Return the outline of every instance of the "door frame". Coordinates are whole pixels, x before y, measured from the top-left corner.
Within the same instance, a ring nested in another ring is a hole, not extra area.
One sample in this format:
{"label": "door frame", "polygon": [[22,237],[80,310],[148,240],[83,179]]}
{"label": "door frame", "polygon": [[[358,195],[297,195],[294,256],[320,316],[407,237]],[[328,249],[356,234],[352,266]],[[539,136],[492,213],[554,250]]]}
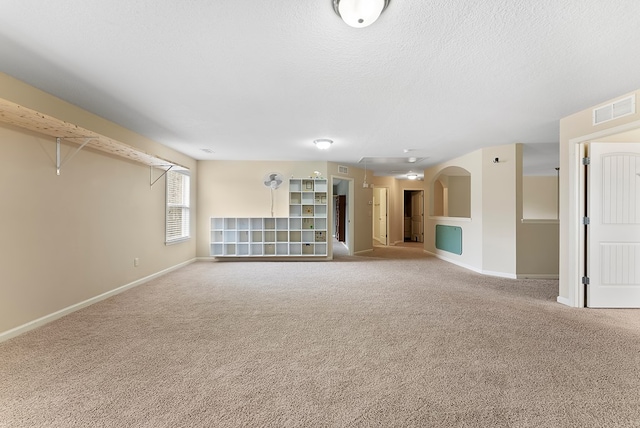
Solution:
{"label": "door frame", "polygon": [[[590,220],[586,233],[586,247],[585,255],[589,284],[585,289],[585,307],[594,308],[639,308],[638,303],[640,285],[638,281],[626,284],[618,282],[605,284],[603,275],[608,271],[601,262],[607,258],[602,256],[604,249],[601,244],[637,244],[638,240],[634,239],[639,229],[637,223],[629,222],[618,222],[620,218],[617,212],[609,213],[611,221],[607,221],[601,205],[606,209],[604,202],[606,192],[603,183],[607,169],[601,163],[605,156],[628,155],[640,158],[640,142],[636,141],[614,142],[595,140],[588,144],[587,155],[591,160],[587,169],[587,215]],[[610,171],[614,170],[615,180],[620,178],[616,165],[610,163]],[[635,168],[631,174],[631,180],[637,180]],[[619,180],[612,185],[618,188],[618,198],[620,197]],[[630,176],[623,176],[623,181],[627,181]],[[634,296],[630,304],[630,293]],[[633,228],[634,232],[630,232],[629,228]],[[613,269],[609,266],[609,273]]]}
{"label": "door frame", "polygon": [[[640,128],[640,120],[582,136],[569,139],[568,159],[566,163],[569,167],[566,175],[562,173],[562,164],[560,171],[560,176],[565,178],[567,185],[567,194],[569,203],[567,216],[563,217],[569,222],[566,226],[568,237],[567,241],[563,240],[562,215],[560,221],[560,253],[567,251],[567,268],[566,281],[568,281],[569,295],[568,299],[558,296],[557,301],[568,306],[585,308],[586,302],[586,287],[581,281],[586,272],[587,262],[585,258],[586,232],[581,220],[586,215],[585,211],[587,192],[585,167],[581,164],[585,151],[585,143],[595,140],[603,140],[610,136]],[[566,241],[567,248],[563,248]]]}
{"label": "door frame", "polygon": [[[375,196],[376,189],[385,189],[385,194],[386,202],[385,200],[386,216],[386,238],[384,243],[385,247],[390,245],[389,240],[389,228],[390,224],[389,219],[389,195],[390,191],[388,187],[382,186],[376,186],[373,190]],[[375,212],[375,197],[372,196],[374,205],[374,214]],[[372,223],[372,228],[373,230],[374,224],[375,219]],[[372,235],[375,240],[375,235],[374,235],[372,230]]]}
{"label": "door frame", "polygon": [[[346,226],[346,238],[345,242],[350,256],[354,255],[355,236],[354,231],[355,195],[354,179],[342,176],[330,175],[330,185],[332,206],[331,209],[333,213],[335,209],[334,204],[334,196],[333,189],[335,181],[344,181],[348,182],[348,188],[346,197],[347,211],[345,228]],[[333,238],[330,240],[331,258],[333,258]],[[335,225],[333,223],[333,216],[331,216],[331,221],[330,230],[334,230]]]}
{"label": "door frame", "polygon": [[405,198],[407,194],[406,192],[411,192],[410,195],[414,192],[421,192],[421,198],[422,204],[421,206],[422,228],[421,234],[422,232],[422,243],[424,244],[426,239],[425,238],[425,192],[424,188],[402,188],[403,195],[402,202],[402,214],[401,218],[402,224],[401,231],[402,229],[403,243],[404,241],[404,208],[406,203]]}

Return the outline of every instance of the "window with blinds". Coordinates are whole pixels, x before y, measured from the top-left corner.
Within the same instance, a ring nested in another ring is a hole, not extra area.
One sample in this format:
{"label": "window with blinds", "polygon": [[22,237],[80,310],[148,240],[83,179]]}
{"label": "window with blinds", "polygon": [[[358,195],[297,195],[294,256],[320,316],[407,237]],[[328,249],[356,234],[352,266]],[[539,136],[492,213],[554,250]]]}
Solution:
{"label": "window with blinds", "polygon": [[166,173],[166,231],[165,244],[173,243],[188,239],[190,238],[190,178],[188,170],[175,171],[171,170]]}

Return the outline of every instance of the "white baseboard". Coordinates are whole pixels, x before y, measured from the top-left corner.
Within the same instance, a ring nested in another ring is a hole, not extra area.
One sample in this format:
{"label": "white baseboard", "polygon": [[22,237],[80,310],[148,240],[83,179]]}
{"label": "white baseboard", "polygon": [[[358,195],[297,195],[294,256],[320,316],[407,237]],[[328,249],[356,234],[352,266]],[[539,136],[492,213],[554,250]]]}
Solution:
{"label": "white baseboard", "polygon": [[67,307],[53,313],[29,322],[4,332],[0,333],[0,343],[10,339],[26,332],[42,326],[71,313],[118,294],[175,270],[179,269],[196,261],[196,258],[181,263],[135,281],[73,305]]}
{"label": "white baseboard", "polygon": [[559,277],[556,275],[531,275],[521,276],[511,273],[484,270],[475,267],[444,256],[440,254],[433,253],[425,249],[424,252],[440,259],[447,262],[451,263],[464,268],[484,275],[512,279],[530,278],[549,279],[556,279]]}
{"label": "white baseboard", "polygon": [[483,270],[481,273],[485,275],[498,277],[512,279],[517,279],[517,275],[515,274],[502,272],[490,271]]}
{"label": "white baseboard", "polygon": [[557,300],[558,303],[568,306],[572,307],[574,306],[571,301],[567,298],[561,297],[563,296],[558,296],[556,300]]}
{"label": "white baseboard", "polygon": [[517,279],[540,279],[557,280],[559,279],[559,275],[557,274],[517,274]]}
{"label": "white baseboard", "polygon": [[366,253],[373,252],[373,249],[366,249],[368,250],[363,250],[355,252],[354,255]]}
{"label": "white baseboard", "polygon": [[442,260],[453,264],[478,273],[482,274],[484,273],[482,270],[470,265],[468,265],[459,261],[431,252],[425,249],[424,252]]}

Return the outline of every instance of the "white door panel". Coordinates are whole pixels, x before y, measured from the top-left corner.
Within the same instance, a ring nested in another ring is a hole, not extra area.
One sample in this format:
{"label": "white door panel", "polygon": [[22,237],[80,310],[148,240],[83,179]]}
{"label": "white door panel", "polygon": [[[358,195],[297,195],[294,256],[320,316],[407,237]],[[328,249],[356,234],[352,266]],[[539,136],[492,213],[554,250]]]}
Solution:
{"label": "white door panel", "polygon": [[640,307],[640,143],[590,143],[589,148],[590,162],[589,173],[588,214],[590,218],[588,233],[588,274],[590,282],[587,288],[587,307]]}

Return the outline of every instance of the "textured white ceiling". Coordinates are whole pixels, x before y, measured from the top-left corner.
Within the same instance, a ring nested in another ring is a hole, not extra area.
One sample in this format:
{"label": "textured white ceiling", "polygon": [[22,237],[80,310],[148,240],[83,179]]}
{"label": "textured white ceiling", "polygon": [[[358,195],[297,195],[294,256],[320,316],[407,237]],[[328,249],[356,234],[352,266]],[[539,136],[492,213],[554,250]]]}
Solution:
{"label": "textured white ceiling", "polygon": [[[422,158],[421,168],[485,147],[518,142],[545,147],[524,152],[537,154],[540,159],[526,164],[553,175],[557,165],[558,119],[640,87],[640,0],[394,0],[376,23],[362,30],[349,27],[334,14],[330,0],[301,1],[121,0],[68,0],[62,1],[0,0],[0,70],[39,88],[198,159],[329,160],[355,166],[362,157],[409,157],[402,149],[412,149],[410,156]],[[319,152],[311,142],[317,138],[331,138],[335,142],[329,151]],[[380,174],[398,169],[398,165],[375,164],[370,167]]]}

